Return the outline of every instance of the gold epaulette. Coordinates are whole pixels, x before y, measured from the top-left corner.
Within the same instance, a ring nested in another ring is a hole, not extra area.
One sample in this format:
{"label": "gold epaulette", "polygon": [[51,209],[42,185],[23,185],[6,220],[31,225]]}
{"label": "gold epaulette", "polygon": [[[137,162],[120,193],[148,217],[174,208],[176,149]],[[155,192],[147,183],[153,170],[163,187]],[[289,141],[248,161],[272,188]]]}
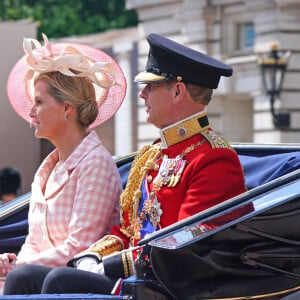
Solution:
{"label": "gold epaulette", "polygon": [[229,143],[228,141],[223,138],[217,133],[211,130],[202,130],[201,133],[205,139],[209,142],[212,148],[225,148],[233,150],[233,149]]}
{"label": "gold epaulette", "polygon": [[123,242],[119,237],[112,235],[107,235],[102,238],[90,246],[89,248],[78,254],[74,257],[74,261],[82,257],[87,256],[92,256],[96,257],[100,260],[102,260],[102,257],[113,253],[117,251],[121,251],[124,247]]}

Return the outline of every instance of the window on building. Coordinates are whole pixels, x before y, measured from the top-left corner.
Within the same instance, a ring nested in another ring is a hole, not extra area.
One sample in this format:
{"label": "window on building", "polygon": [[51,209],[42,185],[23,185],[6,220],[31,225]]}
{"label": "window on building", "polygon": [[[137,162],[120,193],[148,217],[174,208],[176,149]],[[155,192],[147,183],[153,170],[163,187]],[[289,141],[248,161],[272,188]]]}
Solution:
{"label": "window on building", "polygon": [[246,50],[252,48],[253,48],[255,39],[255,33],[254,24],[250,22],[246,23],[238,24],[237,27],[238,27],[237,34],[237,50]]}

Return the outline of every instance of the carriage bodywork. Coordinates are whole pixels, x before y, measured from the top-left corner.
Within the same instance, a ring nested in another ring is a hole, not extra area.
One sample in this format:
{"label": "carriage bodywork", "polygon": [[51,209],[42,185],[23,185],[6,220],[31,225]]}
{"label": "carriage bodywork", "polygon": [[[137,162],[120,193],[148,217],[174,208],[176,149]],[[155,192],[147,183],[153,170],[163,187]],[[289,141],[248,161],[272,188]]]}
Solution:
{"label": "carriage bodywork", "polygon": [[[257,284],[258,279],[262,282],[267,278],[268,282],[262,285],[254,294],[264,299],[280,299],[283,295],[297,291],[300,285],[300,259],[296,257],[297,250],[300,249],[300,226],[296,222],[300,208],[300,144],[279,144],[275,145],[241,144],[233,145],[239,156],[245,173],[245,181],[249,190],[245,193],[154,233],[141,241],[139,245],[148,251],[151,265],[153,265],[153,271],[149,277],[147,272],[138,278],[134,276],[123,281],[121,295],[117,296],[88,294],[56,295],[33,295],[3,296],[3,299],[159,299],[219,299],[223,298],[250,299],[251,291],[245,294],[245,286],[253,290]],[[224,263],[219,255],[219,266],[215,269],[215,260],[209,264],[205,257],[195,261],[189,258],[204,252],[220,250],[218,246],[222,245],[222,251],[227,250],[226,254],[243,250],[237,247],[242,243],[244,249],[253,242],[253,237],[249,235],[249,225],[259,219],[283,212],[286,217],[271,223],[259,223],[259,229],[264,233],[264,226],[280,231],[279,240],[265,243],[265,237],[258,237],[258,244],[264,243],[264,250],[277,249],[282,246],[287,251],[288,258],[278,255],[277,261],[284,261],[284,267],[280,263],[268,269],[261,269],[261,261],[257,261],[252,252],[246,251],[247,255],[252,254],[245,261],[245,256],[237,262],[236,255],[231,262],[230,271],[224,268]],[[27,234],[27,217],[30,193],[18,198],[0,209],[0,253],[7,252],[18,252]],[[131,163],[135,153],[115,160],[125,187]],[[244,284],[242,291],[232,288],[233,284],[239,285]],[[242,283],[236,278],[242,278],[240,274],[247,275]],[[203,278],[203,273],[212,274]],[[232,294],[232,290],[237,290],[236,294]],[[283,268],[286,273],[279,272]],[[274,294],[274,286],[278,287]],[[215,288],[219,293],[212,292]],[[291,246],[291,240],[296,242]],[[285,283],[278,285],[277,281]]]}

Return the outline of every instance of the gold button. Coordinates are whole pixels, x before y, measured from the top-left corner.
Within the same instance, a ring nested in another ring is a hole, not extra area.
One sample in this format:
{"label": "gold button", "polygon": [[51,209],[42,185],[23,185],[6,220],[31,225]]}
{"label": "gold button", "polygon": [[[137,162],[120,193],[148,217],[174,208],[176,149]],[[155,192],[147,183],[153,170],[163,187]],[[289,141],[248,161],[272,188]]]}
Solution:
{"label": "gold button", "polygon": [[157,170],[155,171],[159,170],[159,165],[157,164],[154,165],[154,170]]}
{"label": "gold button", "polygon": [[147,178],[148,183],[151,183],[153,179],[153,178],[150,174]]}

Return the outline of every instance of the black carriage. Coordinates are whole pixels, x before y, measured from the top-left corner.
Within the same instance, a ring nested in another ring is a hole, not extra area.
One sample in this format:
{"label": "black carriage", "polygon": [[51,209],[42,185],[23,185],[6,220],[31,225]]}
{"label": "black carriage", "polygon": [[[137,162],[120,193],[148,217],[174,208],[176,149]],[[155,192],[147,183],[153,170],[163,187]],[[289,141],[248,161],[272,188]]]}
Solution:
{"label": "black carriage", "polygon": [[[239,156],[245,173],[245,180],[249,191],[152,234],[139,243],[143,250],[140,260],[139,275],[123,280],[121,294],[117,296],[89,294],[32,295],[2,296],[3,299],[149,299],[163,300],[172,299],[282,299],[286,297],[297,300],[297,292],[300,286],[300,144],[261,145],[255,144],[233,144]],[[0,209],[0,252],[18,252],[27,234],[27,217],[30,192],[18,198]],[[125,187],[130,166],[135,153],[115,160]]]}

